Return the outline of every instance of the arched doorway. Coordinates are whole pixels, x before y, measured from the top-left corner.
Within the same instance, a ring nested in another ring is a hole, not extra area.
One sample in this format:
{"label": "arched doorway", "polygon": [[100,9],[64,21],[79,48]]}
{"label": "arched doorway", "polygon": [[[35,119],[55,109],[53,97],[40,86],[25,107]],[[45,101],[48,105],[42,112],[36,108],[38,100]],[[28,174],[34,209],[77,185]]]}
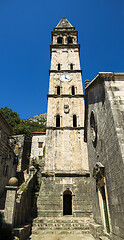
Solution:
{"label": "arched doorway", "polygon": [[72,215],[72,194],[70,190],[65,190],[63,194],[63,215]]}

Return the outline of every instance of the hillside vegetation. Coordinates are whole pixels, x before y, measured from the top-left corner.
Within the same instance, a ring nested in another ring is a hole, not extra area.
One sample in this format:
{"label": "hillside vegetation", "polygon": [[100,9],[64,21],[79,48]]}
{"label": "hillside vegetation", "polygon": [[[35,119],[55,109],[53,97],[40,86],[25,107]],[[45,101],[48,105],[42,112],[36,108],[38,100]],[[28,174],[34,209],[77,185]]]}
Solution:
{"label": "hillside vegetation", "polygon": [[[10,109],[7,107],[3,108],[1,108],[0,111],[11,127],[13,131],[12,133],[13,135],[22,134],[26,134],[27,136],[31,136],[32,132],[45,132],[46,122],[46,116],[44,117],[42,116],[37,118],[36,120],[36,117],[34,122],[33,118],[34,120],[34,117],[33,117],[29,119],[21,119],[19,114],[18,114],[11,109]],[[37,116],[39,116],[38,114]]]}

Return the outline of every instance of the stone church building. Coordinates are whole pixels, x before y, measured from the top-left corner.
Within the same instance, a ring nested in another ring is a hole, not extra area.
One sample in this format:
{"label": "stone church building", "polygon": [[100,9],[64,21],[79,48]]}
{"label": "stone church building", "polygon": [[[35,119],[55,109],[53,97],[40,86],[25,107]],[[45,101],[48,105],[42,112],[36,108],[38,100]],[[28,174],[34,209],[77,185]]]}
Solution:
{"label": "stone church building", "polygon": [[[53,232],[57,232],[57,226],[60,231],[60,224],[63,229],[65,223],[72,234],[78,225],[79,232],[88,231],[97,239],[106,239],[120,240],[124,239],[124,182],[124,164],[123,133],[124,127],[123,123],[124,89],[124,73],[100,73],[92,82],[85,80],[85,95],[83,95],[82,81],[79,55],[80,51],[80,46],[78,42],[78,32],[64,16],[52,32],[52,43],[50,47],[51,55],[51,61],[48,99],[47,124],[45,146],[45,160],[44,169],[42,173],[42,181],[39,195],[37,203],[38,211],[38,217],[34,222],[34,228],[38,230],[36,226],[40,226],[41,230],[45,226],[52,226]],[[39,225],[40,218],[44,222],[43,226]],[[73,221],[73,230],[71,224],[69,225],[69,221]],[[80,220],[85,224],[81,225]],[[84,98],[85,100],[85,110],[84,107]],[[64,217],[71,217],[67,219]]]}
{"label": "stone church building", "polygon": [[[82,73],[79,56],[80,50],[80,45],[78,42],[78,32],[64,16],[52,32],[52,44],[50,45],[51,59],[49,85],[47,119],[46,135],[42,133],[35,132],[33,138],[31,156],[38,159],[42,166],[41,175],[41,183],[39,193],[33,192],[36,187],[36,170],[33,165],[30,168],[29,180],[25,183],[27,188],[19,193],[16,200],[16,189],[15,196],[13,200],[13,211],[6,205],[6,215],[10,224],[17,228],[14,231],[20,240],[26,240],[30,234],[31,226],[32,228],[32,234],[29,239],[35,240],[42,239],[47,240],[47,233],[52,235],[50,239],[58,240],[62,239],[83,240],[124,240],[124,73],[99,73],[90,83],[89,79],[85,81],[85,95],[83,94],[82,79]],[[36,214],[32,224],[26,225],[33,211],[35,206]],[[12,205],[9,196],[8,200],[9,206]],[[11,223],[9,216],[13,214]],[[54,238],[52,234],[60,235]],[[15,211],[17,222],[15,224]],[[25,232],[28,228],[27,238]],[[18,228],[23,222],[23,227]],[[22,217],[24,221],[18,221]],[[64,234],[64,237],[59,236]]]}
{"label": "stone church building", "polygon": [[[80,46],[78,42],[78,32],[64,16],[52,32],[52,43],[50,47],[51,55],[51,60],[48,101],[45,159],[44,171],[42,173],[42,182],[37,203],[38,211],[38,218],[43,218],[62,217],[61,225],[65,216],[69,216],[84,221],[83,217],[89,219],[87,225],[90,230],[96,239],[107,239],[120,240],[124,239],[124,198],[123,183],[124,177],[123,132],[124,128],[123,124],[124,88],[124,74],[106,73],[101,73],[91,82],[88,80],[85,81],[85,97],[83,94],[82,81],[79,55],[80,51]],[[85,99],[85,110],[84,107],[84,97]],[[104,234],[103,238],[99,236]]]}

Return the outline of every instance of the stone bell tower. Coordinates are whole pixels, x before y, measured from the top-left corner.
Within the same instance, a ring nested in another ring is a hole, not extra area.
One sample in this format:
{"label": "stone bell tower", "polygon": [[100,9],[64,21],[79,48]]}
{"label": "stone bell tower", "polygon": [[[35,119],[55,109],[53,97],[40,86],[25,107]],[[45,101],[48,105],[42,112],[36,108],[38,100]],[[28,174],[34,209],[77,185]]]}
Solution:
{"label": "stone bell tower", "polygon": [[45,161],[44,171],[42,173],[42,181],[38,203],[38,214],[41,216],[57,217],[55,216],[71,215],[77,217],[88,216],[91,212],[91,197],[89,172],[87,152],[86,144],[84,142],[84,98],[82,84],[82,76],[81,78],[82,71],[80,67],[80,62],[79,58],[80,46],[78,43],[78,33],[75,29],[64,16],[52,32],[52,45],[50,46],[51,56],[51,67],[49,72],[50,78],[48,100],[47,123],[46,138]]}

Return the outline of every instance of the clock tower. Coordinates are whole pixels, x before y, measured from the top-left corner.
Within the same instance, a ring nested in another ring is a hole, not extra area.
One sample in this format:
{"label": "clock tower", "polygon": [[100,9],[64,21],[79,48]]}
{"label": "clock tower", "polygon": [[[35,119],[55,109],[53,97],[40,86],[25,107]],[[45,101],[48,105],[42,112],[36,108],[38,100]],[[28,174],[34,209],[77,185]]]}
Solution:
{"label": "clock tower", "polygon": [[84,99],[82,83],[82,71],[80,67],[80,62],[79,58],[80,46],[78,43],[78,33],[75,29],[64,16],[52,32],[52,45],[50,46],[51,56],[51,65],[49,73],[50,77],[48,99],[47,123],[46,134],[45,161],[44,171],[42,173],[42,182],[38,202],[38,214],[42,216],[57,217],[55,216],[71,215],[75,217],[81,217],[91,213],[91,196],[87,149],[86,143],[84,143]]}

